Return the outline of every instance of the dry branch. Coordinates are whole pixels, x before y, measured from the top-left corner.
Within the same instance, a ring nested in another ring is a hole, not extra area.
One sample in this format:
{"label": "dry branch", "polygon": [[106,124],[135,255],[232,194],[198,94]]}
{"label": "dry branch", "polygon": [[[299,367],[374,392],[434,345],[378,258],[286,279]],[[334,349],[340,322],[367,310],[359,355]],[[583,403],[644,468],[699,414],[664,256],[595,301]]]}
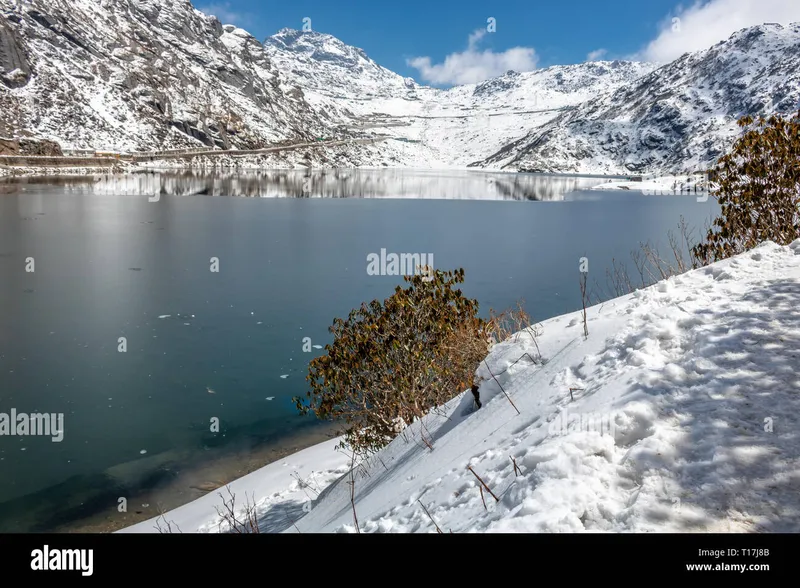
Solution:
{"label": "dry branch", "polygon": [[478,480],[482,485],[496,501],[497,502],[499,502],[499,500],[488,486],[478,475],[472,468],[473,467],[469,466],[467,468]]}
{"label": "dry branch", "polygon": [[418,501],[429,518],[434,525],[437,531],[437,533],[442,534],[443,532],[430,514],[429,512],[422,502],[418,499]]}

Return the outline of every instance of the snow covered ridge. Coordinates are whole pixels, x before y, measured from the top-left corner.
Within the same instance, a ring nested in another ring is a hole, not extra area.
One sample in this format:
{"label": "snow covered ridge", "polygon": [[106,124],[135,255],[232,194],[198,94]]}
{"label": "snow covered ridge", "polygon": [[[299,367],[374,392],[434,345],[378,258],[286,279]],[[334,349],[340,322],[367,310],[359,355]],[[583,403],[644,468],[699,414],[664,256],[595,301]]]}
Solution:
{"label": "snow covered ridge", "polygon": [[347,45],[332,35],[314,31],[301,31],[285,28],[264,40],[264,51],[272,62],[285,74],[286,78],[302,88],[318,91],[332,97],[355,97],[363,100],[379,96],[388,97],[413,93],[419,86],[411,79],[405,78],[377,64],[361,49]]}
{"label": "snow covered ridge", "polygon": [[129,150],[208,145],[255,148],[284,139],[313,139],[328,134],[330,129],[300,95],[282,91],[280,75],[267,58],[260,43],[247,32],[196,11],[188,0],[25,0],[0,0],[0,136],[20,128],[37,136],[54,139],[67,149],[92,148],[111,150]]}
{"label": "snow covered ridge", "polygon": [[[350,131],[374,132],[409,142],[404,145],[391,140],[375,149],[387,164],[396,167],[433,168],[465,167],[486,157],[527,132],[554,118],[560,109],[577,105],[599,94],[607,93],[656,69],[656,64],[621,61],[598,62],[552,67],[531,72],[508,72],[502,76],[482,83],[459,86],[447,90],[422,86],[379,65],[369,58],[363,50],[349,46],[332,36],[321,32],[284,29],[265,40],[265,51],[290,86],[301,87],[305,99],[327,120],[335,121]],[[381,161],[374,154],[363,165]]]}
{"label": "snow covered ridge", "polygon": [[21,132],[56,141],[65,149],[95,148],[106,151],[143,151],[209,145],[242,149],[261,148],[280,141],[308,142],[321,138],[359,138],[382,136],[392,139],[379,144],[341,149],[333,161],[313,152],[309,162],[317,167],[376,166],[427,168],[478,167],[503,170],[606,174],[676,174],[704,170],[729,148],[739,131],[734,121],[744,114],[788,113],[798,106],[800,93],[800,23],[785,27],[769,24],[743,29],[710,49],[688,54],[669,64],[610,61],[555,66],[530,72],[509,72],[498,78],[446,90],[423,86],[375,63],[364,51],[322,32],[283,29],[261,43],[247,32],[197,11],[188,0],[0,0],[0,137]]}
{"label": "snow covered ridge", "polygon": [[745,115],[790,114],[800,108],[800,22],[785,27],[778,24],[766,24],[744,29],[706,50],[688,54],[609,94],[596,97],[532,130],[521,139],[508,145],[481,163],[519,170],[585,173],[683,173],[707,169],[727,150],[739,133],[736,120]]}
{"label": "snow covered ridge", "polygon": [[[475,411],[471,392],[463,393],[408,429],[356,472],[354,505],[361,532],[480,532],[799,532],[800,524],[800,441],[797,436],[800,418],[800,238],[785,248],[768,242],[748,252],[587,309],[589,337],[584,339],[581,311],[544,321],[537,342],[545,363],[532,363],[536,348],[523,331],[518,339],[496,345],[479,371],[482,408]],[[230,485],[234,494],[256,492],[260,515],[270,531],[355,533],[346,456],[333,451],[333,440],[268,466]],[[208,496],[165,514],[185,532],[216,532],[219,521],[213,506],[222,502],[218,496]],[[306,494],[291,472],[320,486]],[[155,532],[153,520],[124,532]],[[296,525],[273,523],[288,511]],[[433,449],[421,441],[423,430]]]}

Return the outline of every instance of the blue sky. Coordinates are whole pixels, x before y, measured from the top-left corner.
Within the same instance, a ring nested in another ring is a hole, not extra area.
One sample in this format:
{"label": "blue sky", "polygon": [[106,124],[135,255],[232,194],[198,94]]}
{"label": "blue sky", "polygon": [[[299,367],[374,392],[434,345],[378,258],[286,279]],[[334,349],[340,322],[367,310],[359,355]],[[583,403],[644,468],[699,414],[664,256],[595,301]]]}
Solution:
{"label": "blue sky", "polygon": [[[405,0],[387,3],[376,0],[352,0],[348,2],[325,0],[286,0],[279,2],[259,0],[193,0],[195,7],[247,30],[261,40],[284,27],[302,29],[304,17],[310,18],[313,30],[334,35],[346,43],[361,48],[380,65],[424,83],[444,86],[475,81],[501,73],[508,69],[527,70],[559,64],[579,63],[594,58],[612,59],[636,58],[667,63],[686,51],[706,48],[743,27],[766,22],[800,22],[800,0],[700,0],[682,4],[676,0],[436,0]],[[495,31],[487,31],[487,20],[495,18]]]}

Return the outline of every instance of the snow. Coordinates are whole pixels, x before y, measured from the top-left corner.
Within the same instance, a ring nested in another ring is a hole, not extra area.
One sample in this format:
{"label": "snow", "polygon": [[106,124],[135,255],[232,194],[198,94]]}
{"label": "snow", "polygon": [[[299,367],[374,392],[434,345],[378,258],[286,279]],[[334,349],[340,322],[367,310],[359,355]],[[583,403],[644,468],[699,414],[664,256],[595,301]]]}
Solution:
{"label": "snow", "polygon": [[708,176],[704,173],[691,175],[644,176],[640,181],[627,180],[619,181],[606,180],[590,188],[594,190],[632,190],[639,191],[646,195],[659,195],[696,194],[702,199],[708,196]]}
{"label": "snow", "polygon": [[[463,393],[410,427],[376,456],[360,466],[355,473],[355,506],[361,532],[437,532],[435,524],[444,532],[799,532],[800,528],[800,441],[795,433],[800,423],[800,239],[783,248],[769,241],[748,252],[587,309],[588,338],[584,338],[581,311],[543,321],[537,343],[545,362],[535,362],[537,348],[525,331],[494,347],[479,371],[482,408],[475,411],[470,392]],[[270,465],[231,484],[234,491],[259,497],[263,523],[273,530],[291,532],[354,532],[347,457],[334,451],[334,439]],[[219,497],[209,495],[164,515],[185,531],[216,531]],[[330,486],[310,504],[289,472],[294,470]],[[123,531],[153,533],[153,520]],[[286,523],[282,511],[294,512],[293,524]]]}
{"label": "snow", "polygon": [[[68,147],[118,151],[149,151],[206,144],[251,150],[284,141],[305,142],[323,136],[352,141],[335,148],[307,148],[240,161],[227,156],[192,160],[188,167],[215,168],[373,167],[460,169],[468,166],[495,170],[561,172],[586,174],[681,173],[708,169],[740,133],[735,120],[744,114],[790,113],[799,100],[800,24],[752,26],[705,50],[687,54],[667,65],[616,60],[554,66],[529,72],[513,72],[479,83],[445,89],[423,86],[375,63],[364,51],[322,32],[283,29],[261,43],[247,31],[196,11],[189,3],[156,3],[77,2],[66,4],[29,0],[30,10],[21,11],[15,0],[0,0],[0,7],[19,18],[9,21],[10,70],[17,81],[0,95],[0,127],[18,128]],[[62,23],[79,41],[65,45],[60,34],[36,23],[33,9]],[[383,138],[379,143],[361,145],[355,140]],[[174,161],[156,166],[181,167],[187,163]]]}
{"label": "snow", "polygon": [[43,176],[98,176],[112,174],[120,174],[130,169],[126,166],[116,165],[109,167],[69,167],[63,166],[59,167],[7,166],[0,164],[0,177],[20,177]]}
{"label": "snow", "polygon": [[498,165],[519,169],[590,174],[624,174],[632,171],[681,174],[710,168],[741,133],[736,121],[746,114],[768,116],[774,114],[789,115],[796,112],[800,90],[797,82],[800,60],[800,22],[787,25],[767,24],[742,29],[708,49],[690,53],[610,92],[602,93],[536,127],[501,152],[477,163],[483,167]]}
{"label": "snow", "polygon": [[[334,449],[341,439],[332,439],[298,452],[277,462],[268,465],[229,484],[230,491],[236,498],[236,503],[246,504],[245,495],[251,498],[251,504],[256,501],[262,529],[266,532],[276,528],[281,530],[303,516],[303,506],[311,503],[325,487],[348,471],[348,457]],[[169,521],[184,532],[218,532],[222,520],[214,507],[222,507],[223,501],[219,494],[229,498],[228,489],[222,487],[188,504],[167,513],[162,517],[158,517],[119,531],[125,533],[157,533],[159,524],[163,529]]]}
{"label": "snow", "polygon": [[390,165],[396,167],[449,169],[461,168],[492,155],[509,143],[555,118],[561,110],[575,106],[593,97],[607,93],[654,70],[657,64],[630,62],[599,62],[553,67],[526,73],[510,72],[482,83],[459,86],[447,90],[422,86],[378,65],[361,50],[346,45],[331,35],[312,31],[306,32],[285,29],[265,40],[264,51],[290,83],[302,88],[306,101],[316,109],[330,113],[351,131],[369,131],[388,136],[394,139],[378,146],[379,153],[363,153],[362,166],[380,162],[379,155]]}

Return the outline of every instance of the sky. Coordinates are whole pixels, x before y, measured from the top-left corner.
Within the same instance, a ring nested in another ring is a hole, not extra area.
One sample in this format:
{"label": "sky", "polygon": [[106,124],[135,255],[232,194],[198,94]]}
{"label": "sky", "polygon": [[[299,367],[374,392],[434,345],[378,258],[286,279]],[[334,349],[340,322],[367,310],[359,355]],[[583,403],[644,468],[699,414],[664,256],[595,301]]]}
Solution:
{"label": "sky", "polygon": [[537,68],[602,59],[632,59],[668,63],[686,52],[708,48],[744,27],[771,22],[786,24],[800,21],[800,0],[701,0],[683,3],[673,0],[403,0],[399,2],[308,0],[273,2],[266,0],[192,0],[196,8],[218,17],[224,23],[240,26],[261,40],[284,28],[303,29],[305,24],[315,31],[331,34],[346,43],[363,49],[378,64],[421,83],[442,87],[482,81],[511,70],[530,71]]}

